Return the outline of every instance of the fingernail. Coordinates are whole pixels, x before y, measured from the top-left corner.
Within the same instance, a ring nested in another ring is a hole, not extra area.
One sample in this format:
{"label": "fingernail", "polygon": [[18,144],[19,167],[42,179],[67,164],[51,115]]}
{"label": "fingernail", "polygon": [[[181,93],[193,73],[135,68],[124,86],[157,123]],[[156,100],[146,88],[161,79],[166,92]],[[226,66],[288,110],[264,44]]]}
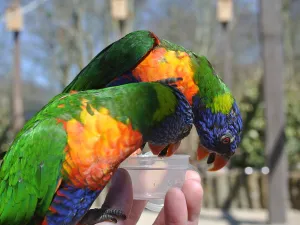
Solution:
{"label": "fingernail", "polygon": [[192,170],[188,170],[186,173],[186,180],[194,180],[201,183],[201,178],[198,172]]}

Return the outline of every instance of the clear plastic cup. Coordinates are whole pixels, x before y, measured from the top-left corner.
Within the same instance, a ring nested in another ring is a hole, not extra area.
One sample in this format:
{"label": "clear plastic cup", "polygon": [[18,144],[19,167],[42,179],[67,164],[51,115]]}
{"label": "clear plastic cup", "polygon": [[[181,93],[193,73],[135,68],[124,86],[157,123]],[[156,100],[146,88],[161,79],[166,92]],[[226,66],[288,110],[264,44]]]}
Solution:
{"label": "clear plastic cup", "polygon": [[160,158],[160,157],[147,154],[143,155],[133,156],[127,158],[120,166],[128,171],[131,177],[133,188],[133,198],[139,200],[149,200],[147,208],[154,211],[158,211],[162,208],[165,196],[168,190],[172,187],[176,187],[181,188],[184,182],[185,178],[186,171],[190,168],[189,159],[189,155],[175,155],[168,157]]}

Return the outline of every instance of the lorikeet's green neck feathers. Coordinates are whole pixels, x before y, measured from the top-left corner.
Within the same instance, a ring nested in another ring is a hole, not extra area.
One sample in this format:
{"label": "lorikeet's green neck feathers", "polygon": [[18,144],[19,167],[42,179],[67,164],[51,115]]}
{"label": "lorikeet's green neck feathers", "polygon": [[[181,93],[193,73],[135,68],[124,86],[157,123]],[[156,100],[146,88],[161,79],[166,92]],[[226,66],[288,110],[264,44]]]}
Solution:
{"label": "lorikeet's green neck feathers", "polygon": [[232,108],[234,101],[234,99],[229,89],[222,80],[215,72],[210,62],[203,56],[199,57],[200,56],[195,55],[196,61],[193,66],[195,70],[194,80],[199,89],[198,95],[202,99],[202,103],[214,113],[219,113],[228,114]]}
{"label": "lorikeet's green neck feathers", "polygon": [[219,76],[215,73],[214,69],[209,61],[203,56],[199,56],[181,46],[175,44],[166,40],[161,40],[161,44],[157,47],[161,48],[165,48],[169,51],[182,52],[186,52],[189,56],[192,69],[194,72],[193,79],[198,88],[198,94],[203,100],[207,107],[211,109],[213,113],[221,112],[227,114],[229,113],[233,103],[234,99],[230,91]]}

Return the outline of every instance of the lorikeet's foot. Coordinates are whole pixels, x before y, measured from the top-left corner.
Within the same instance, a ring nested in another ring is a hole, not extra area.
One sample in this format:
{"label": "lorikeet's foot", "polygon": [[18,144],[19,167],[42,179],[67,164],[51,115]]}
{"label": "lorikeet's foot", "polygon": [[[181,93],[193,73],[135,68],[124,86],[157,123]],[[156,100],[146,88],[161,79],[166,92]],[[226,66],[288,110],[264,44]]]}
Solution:
{"label": "lorikeet's foot", "polygon": [[93,225],[101,222],[108,221],[115,223],[117,223],[118,219],[124,220],[126,219],[126,215],[124,214],[122,210],[114,209],[112,209],[103,207],[101,208],[90,209],[86,214],[81,220],[79,224],[86,225]]}

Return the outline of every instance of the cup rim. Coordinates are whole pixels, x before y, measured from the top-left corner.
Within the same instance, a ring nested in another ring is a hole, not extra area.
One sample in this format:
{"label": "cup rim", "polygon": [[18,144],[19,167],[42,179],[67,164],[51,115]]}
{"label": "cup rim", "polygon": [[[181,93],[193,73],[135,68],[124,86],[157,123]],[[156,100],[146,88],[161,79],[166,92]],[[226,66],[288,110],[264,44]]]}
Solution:
{"label": "cup rim", "polygon": [[[175,155],[168,157],[162,157],[150,155],[145,155],[131,156],[126,159],[120,164],[120,168],[129,169],[139,169],[144,170],[151,169],[149,170],[158,169],[172,170],[175,169],[184,170],[188,169],[190,164],[189,161],[190,156],[182,154],[183,155]],[[152,165],[156,163],[157,162],[165,162],[167,167],[163,167],[158,165]],[[139,165],[139,162],[144,163],[144,165]],[[135,164],[130,164],[133,163]]]}
{"label": "cup rim", "polygon": [[162,160],[167,161],[169,160],[182,159],[190,158],[190,156],[185,154],[174,154],[174,155],[167,157],[162,157],[155,155],[143,155],[131,156],[126,159],[128,159],[132,158],[133,159],[141,159],[150,158],[156,160],[160,160],[158,161]]}

